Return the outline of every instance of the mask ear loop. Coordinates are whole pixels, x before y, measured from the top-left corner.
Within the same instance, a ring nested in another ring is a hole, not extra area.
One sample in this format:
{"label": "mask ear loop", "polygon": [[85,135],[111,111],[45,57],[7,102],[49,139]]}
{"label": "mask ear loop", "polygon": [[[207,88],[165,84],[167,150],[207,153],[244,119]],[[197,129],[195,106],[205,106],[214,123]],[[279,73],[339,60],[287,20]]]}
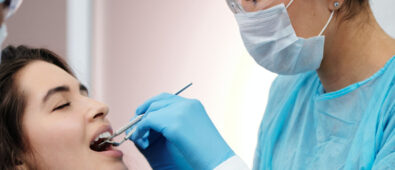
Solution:
{"label": "mask ear loop", "polygon": [[334,11],[332,11],[330,16],[326,24],[319,34],[320,37],[324,32],[330,23],[333,17],[334,13]]}
{"label": "mask ear loop", "polygon": [[[334,15],[335,10],[334,9],[331,13],[331,14],[326,24],[322,30],[321,31],[319,35],[320,37],[322,35],[330,23]],[[334,2],[334,7],[337,9],[340,5],[340,3],[338,2]]]}

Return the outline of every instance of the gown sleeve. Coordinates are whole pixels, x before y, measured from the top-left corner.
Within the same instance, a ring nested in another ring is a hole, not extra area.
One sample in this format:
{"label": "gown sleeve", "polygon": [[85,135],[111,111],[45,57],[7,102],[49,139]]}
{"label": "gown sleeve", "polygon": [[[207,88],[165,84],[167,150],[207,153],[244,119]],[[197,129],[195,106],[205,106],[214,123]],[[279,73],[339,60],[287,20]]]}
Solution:
{"label": "gown sleeve", "polygon": [[382,138],[381,147],[377,153],[375,161],[373,165],[373,170],[387,170],[394,169],[395,167],[395,107],[393,107],[392,110],[389,115],[387,120],[384,125],[385,126]]}
{"label": "gown sleeve", "polygon": [[228,159],[216,167],[214,170],[251,170],[248,167],[241,158],[236,155]]}

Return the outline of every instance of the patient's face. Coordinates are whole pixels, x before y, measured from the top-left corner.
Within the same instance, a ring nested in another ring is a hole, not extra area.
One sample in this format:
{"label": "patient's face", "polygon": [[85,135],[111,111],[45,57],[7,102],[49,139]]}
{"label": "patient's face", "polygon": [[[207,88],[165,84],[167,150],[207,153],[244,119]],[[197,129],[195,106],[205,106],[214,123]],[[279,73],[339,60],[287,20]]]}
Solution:
{"label": "patient's face", "polygon": [[106,147],[102,152],[94,151],[90,147],[95,138],[104,132],[112,132],[109,122],[106,118],[108,111],[107,106],[88,97],[87,92],[80,84],[80,82],[62,69],[52,64],[40,61],[34,61],[18,72],[16,79],[20,93],[24,95],[26,103],[22,124],[25,136],[27,137],[33,150],[33,154],[40,169],[115,169],[127,169],[122,160],[122,152],[111,147]]}

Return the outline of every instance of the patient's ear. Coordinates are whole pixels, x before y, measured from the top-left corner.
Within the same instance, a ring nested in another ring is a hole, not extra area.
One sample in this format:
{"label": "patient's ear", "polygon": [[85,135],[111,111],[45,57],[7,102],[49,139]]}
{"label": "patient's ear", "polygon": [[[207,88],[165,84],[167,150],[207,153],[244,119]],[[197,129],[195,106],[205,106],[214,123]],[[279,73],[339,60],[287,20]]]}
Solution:
{"label": "patient's ear", "polygon": [[17,158],[16,163],[17,164],[15,169],[18,170],[27,170],[36,169],[36,167],[34,166],[32,166],[31,162],[35,162],[31,160],[33,159],[30,159],[26,160],[26,158],[31,158],[29,157],[25,157],[27,156],[26,152],[21,160],[21,158]]}
{"label": "patient's ear", "polygon": [[22,164],[24,163],[17,165],[16,170],[28,170],[29,168],[25,165],[27,164]]}

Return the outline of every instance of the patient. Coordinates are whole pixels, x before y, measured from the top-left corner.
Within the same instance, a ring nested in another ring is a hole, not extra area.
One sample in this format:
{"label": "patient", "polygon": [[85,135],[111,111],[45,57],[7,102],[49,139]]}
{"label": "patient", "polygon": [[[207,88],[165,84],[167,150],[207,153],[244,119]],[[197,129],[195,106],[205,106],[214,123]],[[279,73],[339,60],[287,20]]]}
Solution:
{"label": "patient", "polygon": [[108,111],[107,105],[94,100],[88,96],[88,90],[75,77],[66,63],[54,53],[45,49],[34,49],[23,46],[15,47],[10,46],[3,50],[0,67],[0,170],[27,169],[49,169],[58,170],[67,169],[72,170],[127,169],[122,159],[124,153],[108,145],[99,148],[98,143],[113,133],[109,122],[106,118]]}

